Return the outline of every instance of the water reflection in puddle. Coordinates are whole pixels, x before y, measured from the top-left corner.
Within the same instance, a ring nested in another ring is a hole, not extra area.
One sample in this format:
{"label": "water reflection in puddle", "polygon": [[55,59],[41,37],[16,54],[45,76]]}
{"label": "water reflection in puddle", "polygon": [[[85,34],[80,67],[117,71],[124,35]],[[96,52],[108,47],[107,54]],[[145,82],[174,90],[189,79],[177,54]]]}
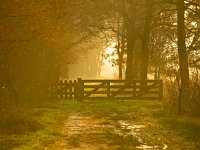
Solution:
{"label": "water reflection in puddle", "polygon": [[121,126],[121,128],[127,129],[131,129],[129,130],[134,129],[134,130],[137,129],[141,130],[141,129],[145,128],[145,125],[138,125],[134,124],[134,125],[127,123],[124,121],[119,121],[119,123]]}
{"label": "water reflection in puddle", "polygon": [[151,146],[145,145],[141,145],[136,147],[138,149],[144,149],[142,150],[147,149],[152,149],[156,150],[160,148],[157,146]]}
{"label": "water reflection in puddle", "polygon": [[142,131],[140,130],[142,130],[146,127],[145,125],[133,124],[132,123],[121,120],[119,121],[118,122],[120,126],[120,128],[117,128],[113,131],[117,134],[121,136],[128,136],[132,135],[134,137],[132,138],[138,139],[136,140],[142,144],[140,146],[136,146],[137,149],[155,149],[153,150],[162,149],[166,149],[169,147],[165,144],[162,146],[152,145],[154,146],[148,145],[147,145],[139,135],[140,135]]}

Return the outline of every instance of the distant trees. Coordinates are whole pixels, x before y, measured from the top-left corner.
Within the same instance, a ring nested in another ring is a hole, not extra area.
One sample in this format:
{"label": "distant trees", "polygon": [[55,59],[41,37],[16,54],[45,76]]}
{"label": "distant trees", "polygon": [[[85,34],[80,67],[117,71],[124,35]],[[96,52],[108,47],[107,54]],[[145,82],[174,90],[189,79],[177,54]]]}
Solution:
{"label": "distant trees", "polygon": [[[200,46],[199,42],[200,38],[200,21],[200,5],[198,0],[139,0],[61,0],[45,0],[40,2],[35,0],[27,1],[6,1],[1,1],[0,10],[0,80],[1,94],[7,90],[9,96],[14,100],[24,99],[46,95],[49,85],[58,80],[61,72],[61,66],[72,61],[70,57],[72,53],[78,57],[83,49],[89,52],[87,45],[98,38],[103,42],[112,40],[116,42],[116,51],[117,59],[114,61],[115,65],[119,65],[119,78],[122,79],[122,68],[126,69],[125,73],[126,79],[140,79],[144,80],[148,79],[148,74],[153,72],[156,80],[172,72],[176,72],[177,79],[180,74],[180,86],[182,90],[184,101],[189,101],[189,94],[188,90],[190,77],[189,70],[194,70],[199,71],[199,64],[200,60],[199,53]],[[86,68],[91,71],[91,68]]]}
{"label": "distant trees", "polygon": [[[80,43],[87,36],[80,28],[77,24],[77,20],[72,14],[70,1],[66,1],[60,0],[55,2],[47,0],[39,2],[39,1],[32,0],[30,1],[1,1],[0,24],[0,81],[0,92],[1,95],[7,93],[12,101],[23,100],[32,101],[32,98],[36,100],[41,98],[44,99],[48,96],[48,88],[53,82],[57,82],[59,80],[60,72],[60,68],[62,63],[63,55],[71,47],[77,43]],[[2,100],[7,98],[1,96]]]}
{"label": "distant trees", "polygon": [[[116,0],[114,3],[116,14],[121,14],[117,16],[122,17],[122,25],[125,27],[126,51],[127,58],[126,63],[126,79],[140,79],[147,80],[149,71],[153,69],[155,74],[155,79],[158,79],[162,76],[175,74],[174,75],[180,89],[181,87],[182,107],[182,112],[187,112],[191,103],[190,98],[190,90],[189,77],[190,79],[189,70],[194,71],[194,67],[199,68],[199,50],[200,46],[198,42],[199,38],[199,11],[200,9],[198,1],[183,0],[145,0],[139,1],[131,0]],[[119,51],[119,47],[115,50]],[[117,35],[120,35],[119,31]],[[151,61],[149,62],[150,57]],[[199,72],[199,69],[196,70]]]}

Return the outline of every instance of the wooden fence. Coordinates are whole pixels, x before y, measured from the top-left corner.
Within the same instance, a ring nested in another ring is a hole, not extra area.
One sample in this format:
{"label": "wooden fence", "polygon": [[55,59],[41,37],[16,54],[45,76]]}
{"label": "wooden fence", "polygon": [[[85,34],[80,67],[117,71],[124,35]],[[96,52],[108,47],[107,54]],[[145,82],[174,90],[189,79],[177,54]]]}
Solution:
{"label": "wooden fence", "polygon": [[163,84],[162,80],[148,80],[144,81],[140,80],[83,80],[80,78],[76,81],[61,81],[56,85],[53,86],[51,90],[52,96],[61,99],[76,99],[80,100],[91,99],[93,100],[96,99],[143,99],[147,100],[152,99],[162,100],[163,96]]}
{"label": "wooden fence", "polygon": [[60,82],[52,86],[51,85],[50,92],[50,96],[54,98],[63,99],[77,99],[77,95],[78,95],[77,91],[78,87],[78,84],[76,80],[75,81],[69,80],[71,81],[65,81],[67,80],[63,81],[61,80]]}

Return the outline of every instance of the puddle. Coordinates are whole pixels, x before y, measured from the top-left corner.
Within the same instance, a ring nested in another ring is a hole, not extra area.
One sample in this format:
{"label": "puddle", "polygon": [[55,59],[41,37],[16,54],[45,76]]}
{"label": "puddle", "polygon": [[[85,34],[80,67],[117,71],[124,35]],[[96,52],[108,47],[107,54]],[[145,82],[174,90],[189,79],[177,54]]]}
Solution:
{"label": "puddle", "polygon": [[[164,149],[162,150],[169,149],[177,149],[181,147],[187,147],[183,143],[181,138],[180,141],[173,141],[173,139],[178,139],[178,137],[175,137],[174,133],[165,132],[157,126],[148,124],[144,124],[144,119],[142,122],[130,120],[110,120],[110,118],[103,118],[99,119],[91,117],[87,117],[76,114],[72,114],[66,121],[62,130],[64,137],[54,144],[54,147],[59,150],[97,150],[110,149],[114,150],[123,149],[159,150]],[[193,149],[190,144],[186,149]]]}
{"label": "puddle", "polygon": [[119,128],[116,128],[114,132],[118,134],[126,136],[127,135],[132,135],[134,137],[138,138],[139,141],[141,141],[137,135],[138,134],[145,128],[145,125],[132,124],[132,123],[125,121],[122,120],[118,121],[118,122],[120,126]]}
{"label": "puddle", "polygon": [[141,137],[141,133],[145,132],[144,130],[146,126],[144,125],[138,124],[134,124],[130,122],[121,120],[119,121],[118,122],[120,126],[120,127],[114,130],[115,133],[120,135],[123,136],[128,136],[132,135],[133,138],[137,139],[137,140],[140,144],[141,145],[134,147],[138,149],[144,149],[142,150],[149,149],[155,149],[153,150],[162,149],[166,149],[169,147],[165,144],[161,146],[162,145],[157,146],[159,145],[148,145],[143,141],[145,140]]}
{"label": "puddle", "polygon": [[159,146],[151,146],[145,145],[142,145],[138,146],[135,148],[144,150],[147,149],[151,149],[158,150],[159,148]]}
{"label": "puddle", "polygon": [[141,129],[145,128],[145,125],[143,125],[131,124],[121,120],[119,121],[118,121],[122,128],[131,129]]}

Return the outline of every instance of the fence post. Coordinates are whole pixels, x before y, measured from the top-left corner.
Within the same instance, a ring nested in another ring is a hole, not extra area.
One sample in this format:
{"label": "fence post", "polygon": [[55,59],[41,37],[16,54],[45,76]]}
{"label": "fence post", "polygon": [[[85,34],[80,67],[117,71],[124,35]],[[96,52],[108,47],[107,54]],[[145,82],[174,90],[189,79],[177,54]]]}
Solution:
{"label": "fence post", "polygon": [[133,88],[133,95],[132,95],[134,99],[136,96],[136,82],[134,81],[132,81],[133,86],[132,90]]}
{"label": "fence post", "polygon": [[160,80],[159,89],[159,100],[162,101],[163,99],[163,82],[164,81]]}
{"label": "fence post", "polygon": [[65,99],[65,85],[63,81],[62,80],[60,81],[61,87],[61,99]]}
{"label": "fence post", "polygon": [[78,99],[78,84],[76,80],[75,79],[73,85],[74,83],[74,99]]}
{"label": "fence post", "polygon": [[107,81],[107,98],[111,97],[110,96],[110,81]]}
{"label": "fence post", "polygon": [[69,83],[69,99],[71,100],[73,98],[72,95],[72,88],[73,84],[72,86],[72,80],[70,80]]}
{"label": "fence post", "polygon": [[68,83],[66,79],[64,82],[64,95],[65,97],[63,98],[68,99]]}
{"label": "fence post", "polygon": [[78,78],[78,89],[77,87],[78,91],[78,95],[77,100],[81,101],[82,99],[83,101],[84,95],[84,84],[81,78]]}
{"label": "fence post", "polygon": [[63,98],[63,81],[61,79],[60,82],[59,82],[57,87],[56,90],[57,88],[58,98],[61,99]]}

